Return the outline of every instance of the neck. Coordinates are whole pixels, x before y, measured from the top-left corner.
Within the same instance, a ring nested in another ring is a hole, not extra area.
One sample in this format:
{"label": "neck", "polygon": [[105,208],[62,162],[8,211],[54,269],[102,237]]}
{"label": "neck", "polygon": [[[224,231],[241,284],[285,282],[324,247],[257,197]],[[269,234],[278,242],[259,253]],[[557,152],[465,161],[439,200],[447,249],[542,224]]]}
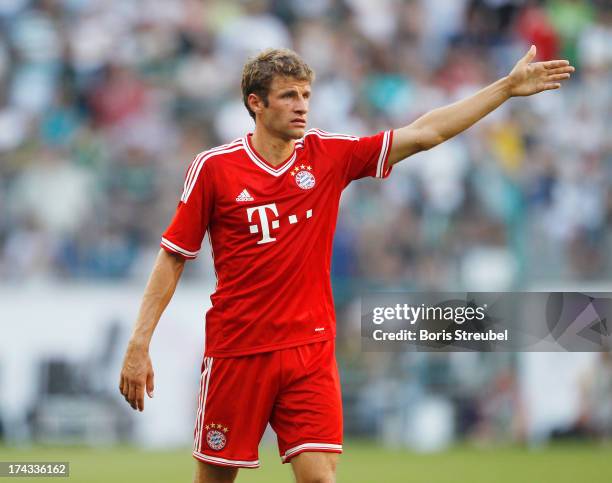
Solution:
{"label": "neck", "polygon": [[267,162],[273,166],[277,166],[284,162],[293,152],[295,140],[283,138],[273,134],[264,128],[256,125],[255,130],[252,136],[251,140],[254,148]]}

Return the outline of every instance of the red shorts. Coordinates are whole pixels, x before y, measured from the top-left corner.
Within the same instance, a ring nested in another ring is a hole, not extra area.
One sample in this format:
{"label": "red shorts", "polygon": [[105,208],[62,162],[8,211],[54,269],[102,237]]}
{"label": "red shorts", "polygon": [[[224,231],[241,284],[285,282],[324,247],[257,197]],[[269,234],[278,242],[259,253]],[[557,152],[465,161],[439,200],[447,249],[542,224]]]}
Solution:
{"label": "red shorts", "polygon": [[293,457],[305,451],[342,453],[342,414],[340,385],[334,350],[334,340],[329,340],[276,351],[231,358],[204,358],[200,383],[200,395],[195,427],[193,456],[203,462],[223,466],[254,468],[259,467],[258,446],[269,421],[277,435],[279,451],[283,462],[287,463]]}

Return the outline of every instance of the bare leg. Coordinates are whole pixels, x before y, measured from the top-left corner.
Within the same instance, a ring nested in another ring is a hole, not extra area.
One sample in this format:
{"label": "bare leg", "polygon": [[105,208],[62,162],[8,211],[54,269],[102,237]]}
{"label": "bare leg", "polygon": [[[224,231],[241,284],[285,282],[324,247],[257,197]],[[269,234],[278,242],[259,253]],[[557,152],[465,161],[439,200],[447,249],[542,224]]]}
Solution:
{"label": "bare leg", "polygon": [[338,458],[338,454],[325,452],[304,452],[291,459],[292,468],[296,477],[297,483],[335,483],[336,480],[335,475]]}
{"label": "bare leg", "polygon": [[194,483],[233,483],[238,473],[238,468],[225,467],[213,465],[196,460],[196,470],[194,479]]}

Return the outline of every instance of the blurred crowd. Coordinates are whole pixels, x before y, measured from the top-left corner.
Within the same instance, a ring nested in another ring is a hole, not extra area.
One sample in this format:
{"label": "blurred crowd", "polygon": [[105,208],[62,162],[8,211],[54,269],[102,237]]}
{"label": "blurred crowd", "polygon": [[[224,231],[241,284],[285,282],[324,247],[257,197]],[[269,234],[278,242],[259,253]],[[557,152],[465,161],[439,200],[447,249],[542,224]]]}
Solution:
{"label": "blurred crowd", "polygon": [[[389,179],[356,181],[343,195],[332,266],[341,331],[357,331],[360,318],[354,299],[362,285],[447,290],[509,290],[606,280],[612,275],[610,224],[612,217],[612,4],[605,0],[255,0],[251,1],[193,0],[0,0],[0,277],[5,284],[37,280],[124,280],[147,276],[161,235],[178,202],[186,168],[196,153],[243,135],[254,127],[241,101],[240,76],[245,59],[264,48],[284,46],[297,50],[316,71],[309,126],[360,136],[407,124],[431,109],[457,101],[507,73],[532,43],[538,47],[538,60],[568,58],[578,70],[561,90],[512,100],[456,139],[396,164]],[[431,355],[363,354],[350,344],[360,337],[340,337],[347,368],[344,374],[347,425],[354,431],[393,431],[402,415],[392,412],[428,394],[445,393],[457,410],[458,429],[486,439],[500,431],[520,439],[523,428],[514,359],[483,354],[460,358]],[[584,385],[584,412],[608,422],[581,420],[580,426],[604,427],[609,436],[610,404],[596,414],[589,403],[610,396],[608,358]],[[185,277],[215,277],[207,255],[190,264]],[[448,412],[435,399],[429,405],[439,421]],[[380,428],[383,414],[392,415],[388,429]]]}
{"label": "blurred crowd", "polygon": [[[221,1],[217,0],[129,1],[89,0],[4,0],[0,2],[0,276],[5,282],[40,278],[117,279],[143,274],[179,199],[184,171],[196,153],[244,134],[254,128],[241,102],[239,82],[243,63],[251,54],[270,46],[288,46],[298,51],[317,72],[309,124],[329,131],[363,135],[406,124],[428,110],[455,101],[507,73],[533,42],[538,48],[538,59],[567,58],[578,68],[574,78],[561,89],[531,98],[512,100],[468,132],[432,150],[401,162],[387,181],[366,180],[353,184],[344,195],[335,246],[334,272],[339,292],[354,280],[414,287],[512,289],[540,282],[600,280],[611,276],[610,245],[612,137],[605,131],[611,120],[612,8],[608,1],[536,0],[308,0]],[[207,256],[188,275],[214,276]]]}

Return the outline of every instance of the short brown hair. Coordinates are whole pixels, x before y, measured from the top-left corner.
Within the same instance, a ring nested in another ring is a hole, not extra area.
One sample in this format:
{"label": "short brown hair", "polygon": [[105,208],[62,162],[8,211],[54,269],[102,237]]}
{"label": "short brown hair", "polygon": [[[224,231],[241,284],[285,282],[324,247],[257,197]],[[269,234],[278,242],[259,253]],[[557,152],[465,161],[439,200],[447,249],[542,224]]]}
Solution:
{"label": "short brown hair", "polygon": [[269,92],[270,86],[275,76],[281,76],[294,78],[298,80],[312,82],[314,79],[314,72],[301,58],[298,54],[291,50],[283,48],[284,49],[268,49],[263,51],[254,58],[249,59],[243,69],[241,84],[244,104],[252,118],[255,119],[255,114],[250,108],[248,104],[248,98],[249,94],[253,93],[262,98],[266,106]]}

